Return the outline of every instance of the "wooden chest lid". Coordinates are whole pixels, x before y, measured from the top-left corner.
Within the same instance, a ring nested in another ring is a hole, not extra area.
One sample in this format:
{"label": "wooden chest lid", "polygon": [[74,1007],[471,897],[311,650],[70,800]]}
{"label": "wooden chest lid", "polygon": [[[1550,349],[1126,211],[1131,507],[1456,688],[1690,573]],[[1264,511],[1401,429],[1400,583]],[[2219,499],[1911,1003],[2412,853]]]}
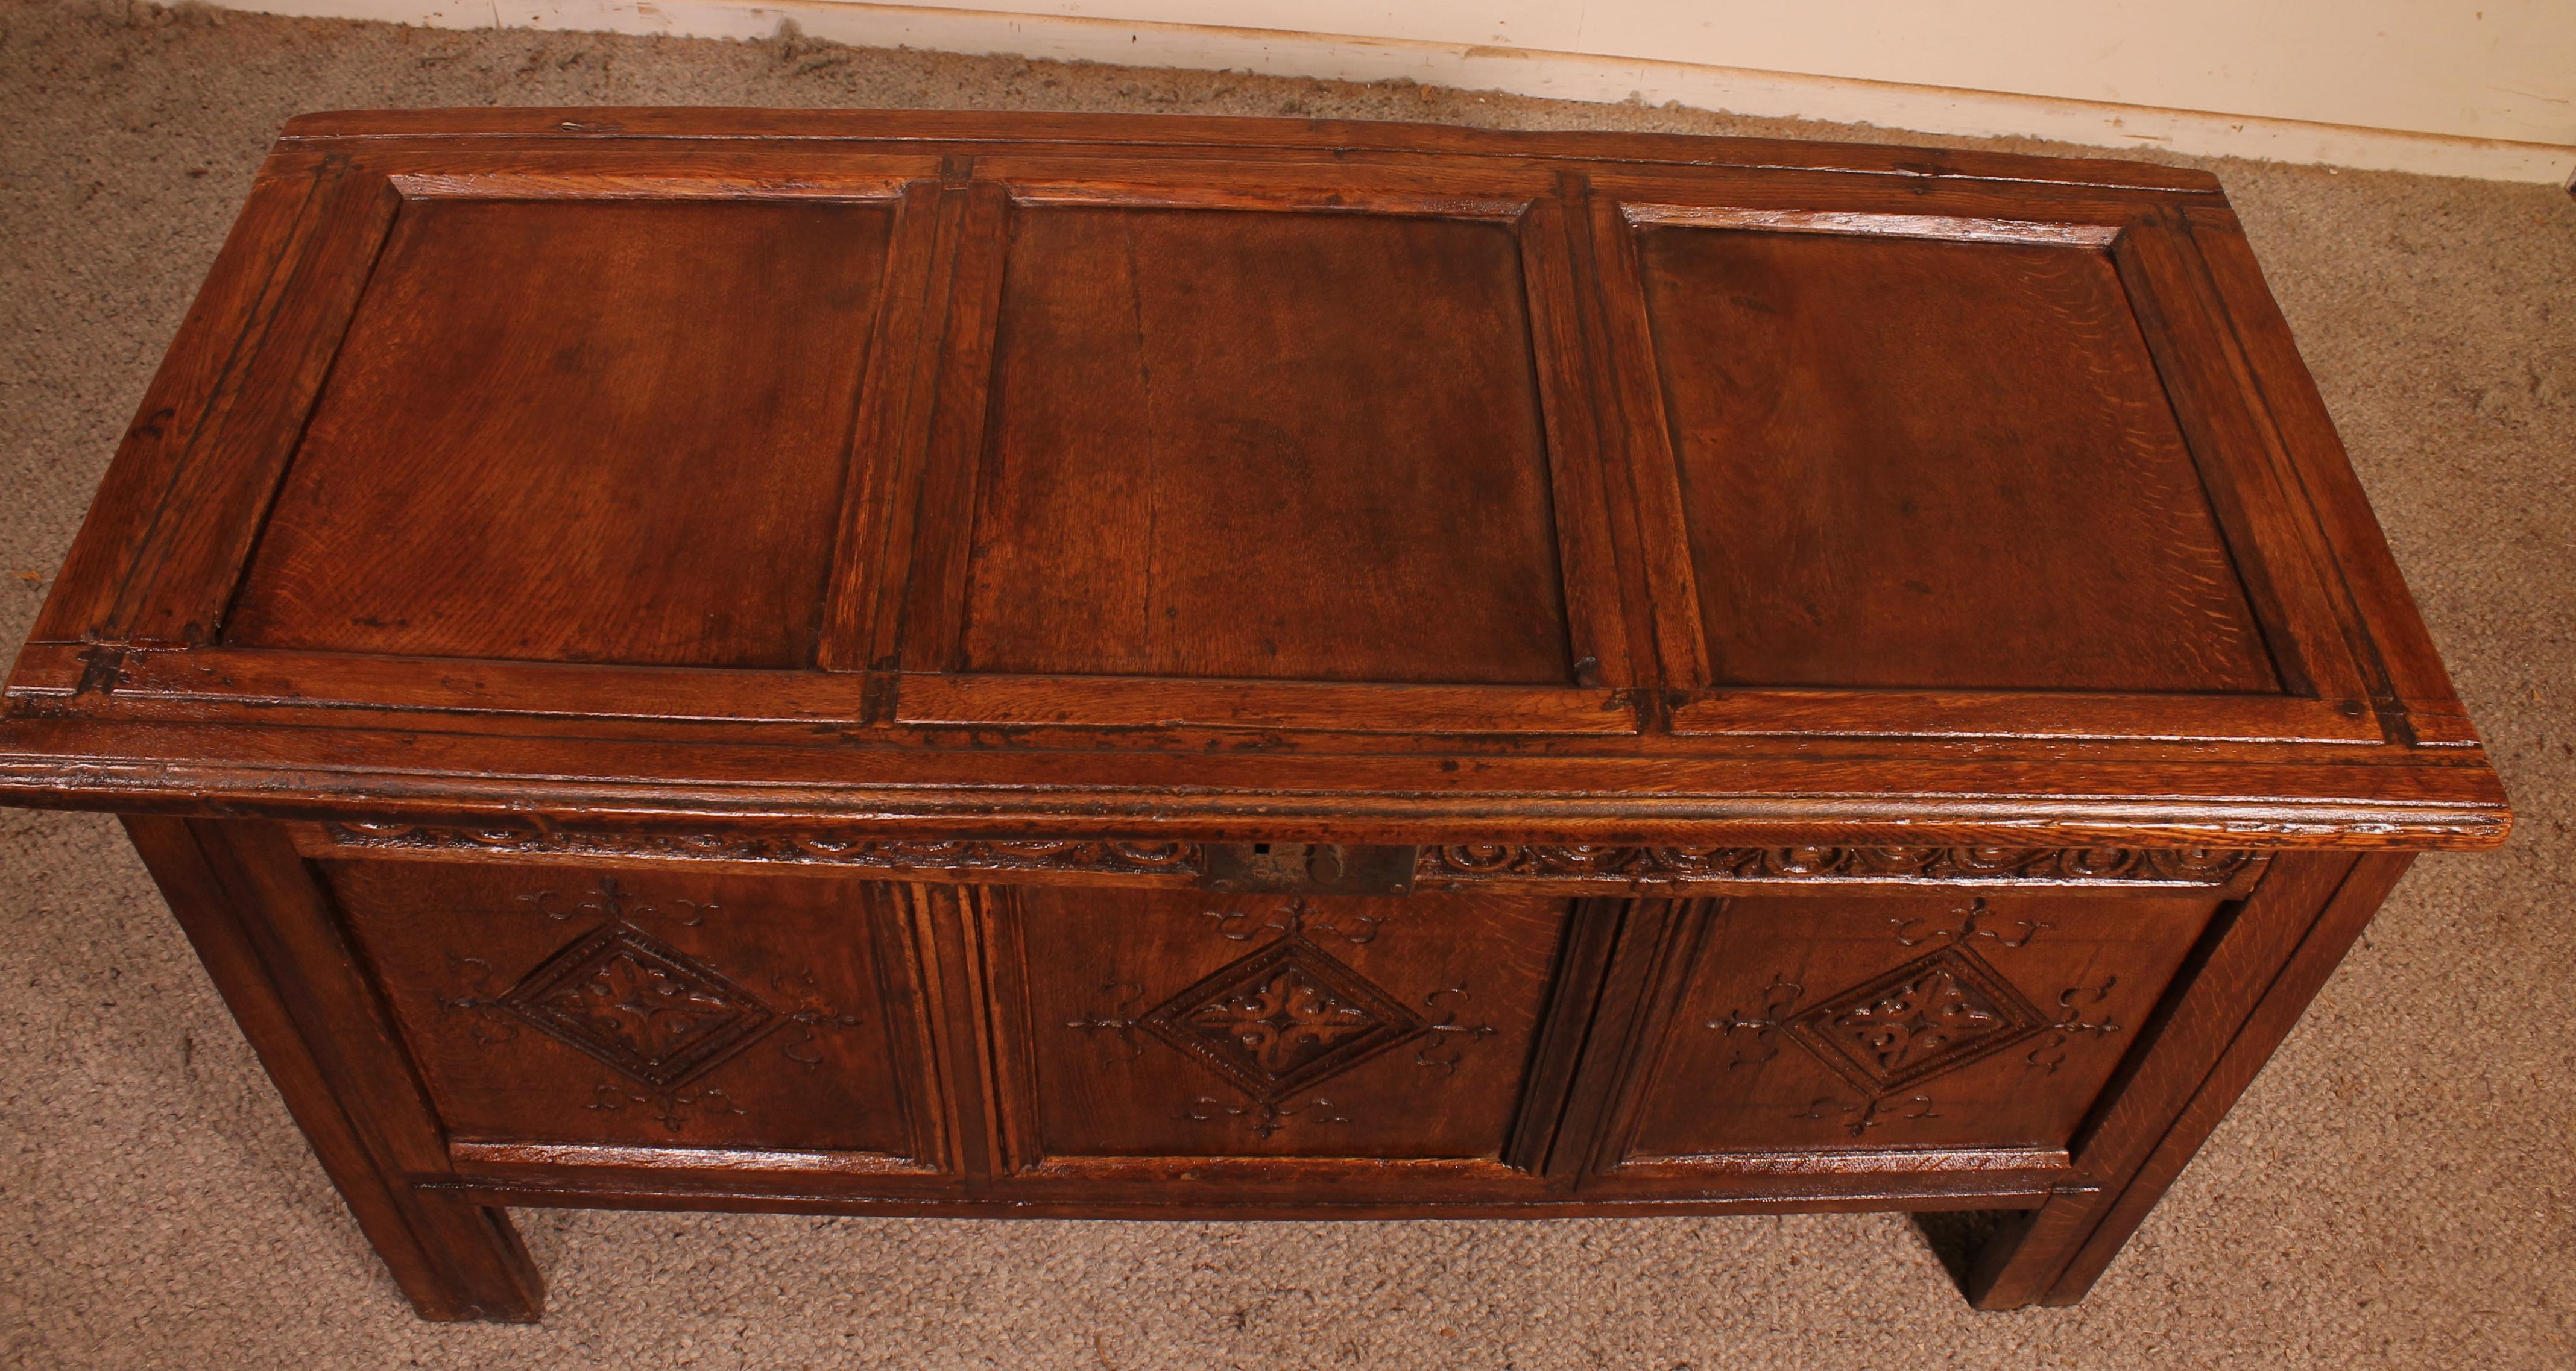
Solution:
{"label": "wooden chest lid", "polygon": [[2432,846],[2500,841],[2504,803],[2226,201],[2206,174],[2154,166],[1858,146],[1258,120],[837,112],[477,111],[313,115],[290,123],[143,406],[8,687],[0,792],[23,803],[269,814],[845,817],[899,831],[1658,842],[1834,839]]}

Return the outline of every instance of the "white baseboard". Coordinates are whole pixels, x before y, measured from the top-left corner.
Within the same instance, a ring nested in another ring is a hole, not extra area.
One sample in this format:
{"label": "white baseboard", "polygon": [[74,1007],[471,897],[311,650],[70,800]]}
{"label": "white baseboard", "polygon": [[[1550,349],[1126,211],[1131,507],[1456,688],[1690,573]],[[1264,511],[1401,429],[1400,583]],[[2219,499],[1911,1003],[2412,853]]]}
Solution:
{"label": "white baseboard", "polygon": [[853,45],[1134,65],[1226,70],[1367,82],[1391,79],[1544,98],[1686,106],[1758,117],[1805,118],[1960,136],[2024,136],[2113,148],[2149,147],[2187,153],[2524,182],[2565,184],[2576,167],[2576,146],[2489,140],[2287,120],[1506,47],[1471,46],[1210,26],[1133,22],[818,0],[216,0],[228,7],[283,15],[377,20],[447,28],[515,27],[737,39],[767,37],[789,19],[810,36]]}

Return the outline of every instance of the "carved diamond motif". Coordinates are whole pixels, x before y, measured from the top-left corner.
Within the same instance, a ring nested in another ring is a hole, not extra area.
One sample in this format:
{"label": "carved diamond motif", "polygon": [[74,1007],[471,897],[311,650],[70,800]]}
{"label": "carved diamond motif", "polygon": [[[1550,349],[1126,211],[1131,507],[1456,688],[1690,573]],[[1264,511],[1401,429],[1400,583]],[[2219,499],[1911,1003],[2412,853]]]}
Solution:
{"label": "carved diamond motif", "polygon": [[753,995],[712,968],[628,925],[610,924],[564,948],[499,999],[499,1004],[547,1033],[646,1084],[667,1090],[748,1046],[777,1019],[775,1013]]}
{"label": "carved diamond motif", "polygon": [[1953,946],[1916,960],[1872,982],[1828,998],[1788,1022],[1789,1031],[1804,1046],[1871,1097],[1888,1094],[1961,1067],[2045,1030],[2050,1020],[1974,953]]}
{"label": "carved diamond motif", "polygon": [[1289,937],[1226,966],[1143,1016],[1140,1024],[1241,1087],[1256,1100],[1273,1101],[1341,1073],[1385,1049],[1423,1034],[1424,1021],[1354,970],[1301,937]]}

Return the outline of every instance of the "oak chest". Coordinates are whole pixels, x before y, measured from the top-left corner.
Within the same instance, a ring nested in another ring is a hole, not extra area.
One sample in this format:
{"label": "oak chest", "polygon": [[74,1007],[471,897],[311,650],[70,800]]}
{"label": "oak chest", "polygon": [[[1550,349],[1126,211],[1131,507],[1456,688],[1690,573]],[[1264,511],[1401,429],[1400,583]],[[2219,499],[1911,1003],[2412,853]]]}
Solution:
{"label": "oak chest", "polygon": [[504,1207],[586,1205],[954,1215],[1527,1216],[1882,1208],[2004,1211],[1967,1284],[1985,1308],[2080,1299],[2297,1017],[2416,851],[2499,842],[2508,812],[2224,197],[2192,170],[1891,148],[1274,121],[954,114],[493,110],[315,115],[289,125],[145,401],[6,690],[0,798],[117,811],[364,1230],[424,1317],[535,1318],[540,1287]]}

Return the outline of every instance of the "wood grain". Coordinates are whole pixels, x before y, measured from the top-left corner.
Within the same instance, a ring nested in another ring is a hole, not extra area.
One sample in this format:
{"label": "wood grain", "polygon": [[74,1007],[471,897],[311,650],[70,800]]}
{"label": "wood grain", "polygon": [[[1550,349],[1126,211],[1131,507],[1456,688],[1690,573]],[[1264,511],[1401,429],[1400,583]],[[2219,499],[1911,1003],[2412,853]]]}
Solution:
{"label": "wood grain", "polygon": [[[504,1205],[1004,1216],[1358,1219],[1936,1209],[2007,1210],[1966,1285],[1986,1309],[2081,1299],[2282,1038],[2417,850],[2501,843],[2512,817],[2223,197],[2200,171],[1912,149],[1295,121],[849,111],[489,110],[308,115],[288,127],[137,417],[0,703],[0,800],[116,811],[388,1271],[425,1318],[534,1319],[541,1288]],[[1369,895],[1351,895],[1333,846],[1368,848]]]}
{"label": "wood grain", "polygon": [[1658,226],[1639,231],[1648,302],[1678,451],[1715,679],[1739,684],[2261,692],[2277,687],[2262,640],[2113,268],[2104,256],[2072,247]]}
{"label": "wood grain", "polygon": [[928,1176],[943,1171],[939,1154],[915,1155],[915,1140],[942,1109],[922,1071],[918,987],[895,953],[902,939],[841,885],[792,879],[759,881],[546,867],[396,866],[363,862],[332,863],[324,878],[377,976],[418,991],[392,998],[392,1009],[451,1139],[590,1146],[792,1151],[874,1155]]}
{"label": "wood grain", "polygon": [[892,216],[881,206],[685,200],[580,202],[428,200],[406,204],[265,531],[225,633],[231,645],[441,656],[775,668],[807,666],[813,655],[842,461]]}
{"label": "wood grain", "polygon": [[1573,679],[1516,242],[1509,226],[1417,217],[1033,208],[1014,213],[961,667],[994,672],[1502,684]]}

